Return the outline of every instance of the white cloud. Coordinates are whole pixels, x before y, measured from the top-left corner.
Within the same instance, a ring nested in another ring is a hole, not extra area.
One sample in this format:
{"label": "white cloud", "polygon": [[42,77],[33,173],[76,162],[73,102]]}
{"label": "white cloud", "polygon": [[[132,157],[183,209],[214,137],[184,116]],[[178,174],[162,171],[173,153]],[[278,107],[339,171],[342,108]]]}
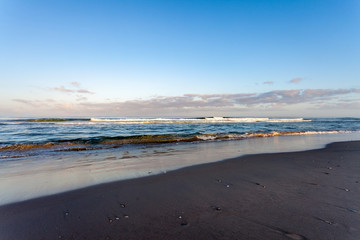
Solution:
{"label": "white cloud", "polygon": [[[79,95],[75,102],[62,102],[60,103],[47,100],[42,101],[38,100],[12,99],[17,103],[39,108],[48,111],[56,111],[60,114],[78,115],[129,116],[171,116],[190,115],[194,116],[209,115],[214,115],[214,113],[228,114],[234,116],[241,112],[246,112],[247,114],[259,112],[266,113],[273,111],[290,111],[289,115],[295,114],[300,115],[299,110],[307,111],[311,108],[326,111],[331,105],[333,109],[337,107],[351,109],[358,106],[360,89],[307,89],[303,90],[278,90],[261,93],[218,94],[187,94],[180,96],[160,96],[147,99],[106,102],[88,102],[83,96]],[[67,89],[62,90],[67,91]]]}
{"label": "white cloud", "polygon": [[298,83],[302,81],[303,79],[298,77],[296,78],[294,78],[288,82],[292,83]]}
{"label": "white cloud", "polygon": [[61,87],[56,87],[52,88],[52,90],[61,92],[66,93],[78,93],[91,94],[95,94],[95,93],[85,89],[70,89],[63,86],[59,86]]}
{"label": "white cloud", "polygon": [[264,82],[263,83],[263,84],[270,85],[274,84],[274,82],[272,81],[266,81]]}
{"label": "white cloud", "polygon": [[95,93],[85,89],[80,89],[75,91],[78,93],[92,94],[96,94]]}
{"label": "white cloud", "polygon": [[76,87],[80,87],[80,83],[75,81],[71,82],[70,83],[70,84]]}
{"label": "white cloud", "polygon": [[55,87],[51,89],[53,90],[65,93],[72,93],[76,91],[74,90],[65,88],[64,86],[59,86],[61,87]]}

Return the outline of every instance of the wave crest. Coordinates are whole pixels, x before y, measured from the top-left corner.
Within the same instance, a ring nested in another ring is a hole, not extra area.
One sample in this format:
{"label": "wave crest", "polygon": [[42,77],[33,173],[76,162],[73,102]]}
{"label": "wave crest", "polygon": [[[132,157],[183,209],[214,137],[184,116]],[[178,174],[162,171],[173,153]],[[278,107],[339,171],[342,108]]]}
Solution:
{"label": "wave crest", "polygon": [[[211,133],[179,134],[147,135],[129,136],[125,137],[121,136],[113,137],[100,137],[66,140],[62,140],[44,143],[4,145],[0,147],[0,152],[12,152],[12,153],[28,151],[50,150],[59,151],[82,151],[100,149],[112,148],[130,144],[159,144],[170,143],[215,141],[238,140],[249,138],[282,136],[287,135],[304,135],[327,134],[331,134],[351,132],[352,131],[305,131],[279,132],[274,131],[270,132],[260,132],[238,133]],[[1,156],[1,158],[6,158],[6,156]]]}

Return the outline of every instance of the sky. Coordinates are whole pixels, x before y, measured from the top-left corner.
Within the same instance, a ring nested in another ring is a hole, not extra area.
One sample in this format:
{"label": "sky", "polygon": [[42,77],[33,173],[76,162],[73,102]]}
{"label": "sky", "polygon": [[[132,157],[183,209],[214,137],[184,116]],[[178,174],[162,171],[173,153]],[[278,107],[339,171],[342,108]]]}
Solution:
{"label": "sky", "polygon": [[278,1],[266,0],[212,0],[162,0],[99,1],[89,0],[46,0],[0,0],[0,117],[153,116],[217,116],[262,117],[360,117],[360,0],[329,0],[325,1],[309,0]]}

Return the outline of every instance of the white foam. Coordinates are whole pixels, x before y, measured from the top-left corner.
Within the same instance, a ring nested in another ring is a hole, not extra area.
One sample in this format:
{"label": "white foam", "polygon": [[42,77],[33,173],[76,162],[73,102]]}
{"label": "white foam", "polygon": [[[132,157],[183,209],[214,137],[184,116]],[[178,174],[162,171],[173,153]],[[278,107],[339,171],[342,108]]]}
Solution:
{"label": "white foam", "polygon": [[248,118],[244,118],[236,117],[238,118],[216,117],[207,117],[205,118],[90,118],[90,121],[61,121],[57,122],[55,121],[29,122],[25,121],[7,122],[1,122],[1,124],[15,125],[20,124],[45,124],[68,125],[84,125],[107,124],[146,124],[167,123],[169,124],[174,123],[245,123],[268,122],[276,123],[287,122],[309,122],[313,120],[305,120],[302,118]]}
{"label": "white foam", "polygon": [[215,117],[207,117],[205,118],[148,118],[91,118],[90,122],[100,122],[105,125],[107,122],[111,122],[113,124],[138,124],[161,123],[213,123],[211,122],[218,123],[226,123],[230,122],[239,123],[244,123],[267,122],[308,122],[312,120],[305,120],[302,118],[285,119],[277,118],[272,119],[268,118],[237,118]]}

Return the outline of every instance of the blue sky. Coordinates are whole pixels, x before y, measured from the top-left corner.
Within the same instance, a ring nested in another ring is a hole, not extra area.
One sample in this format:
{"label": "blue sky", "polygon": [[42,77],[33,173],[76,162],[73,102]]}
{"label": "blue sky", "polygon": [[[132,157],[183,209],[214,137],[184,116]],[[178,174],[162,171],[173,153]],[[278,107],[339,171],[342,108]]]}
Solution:
{"label": "blue sky", "polygon": [[0,0],[0,116],[210,116],[360,116],[360,13],[360,2],[356,0],[342,1],[315,1],[311,0],[293,1],[185,1],[66,1],[50,1]]}

